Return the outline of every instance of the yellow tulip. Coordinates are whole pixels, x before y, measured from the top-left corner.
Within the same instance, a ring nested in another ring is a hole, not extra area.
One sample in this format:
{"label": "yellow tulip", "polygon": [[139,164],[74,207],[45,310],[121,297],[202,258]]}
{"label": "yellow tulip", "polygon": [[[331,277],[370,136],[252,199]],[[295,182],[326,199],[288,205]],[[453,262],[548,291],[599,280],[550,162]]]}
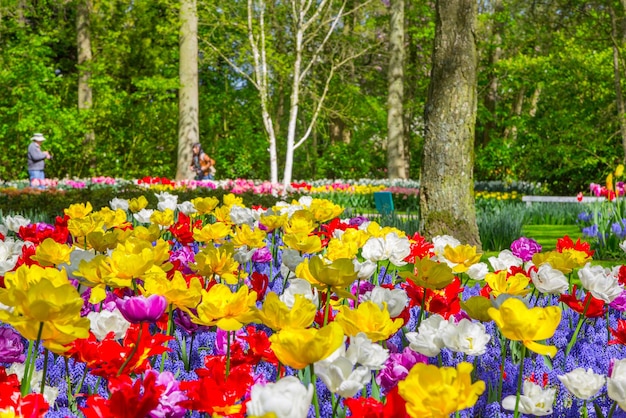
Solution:
{"label": "yellow tulip", "polygon": [[229,236],[232,231],[230,226],[224,223],[220,222],[216,222],[216,223],[204,225],[201,229],[193,228],[193,237],[196,241],[201,242],[212,242],[220,244],[224,242],[225,238]]}
{"label": "yellow tulip", "polygon": [[613,173],[611,173],[607,176],[606,181],[606,188],[608,191],[612,191],[614,190],[613,179]]}
{"label": "yellow tulip", "polygon": [[623,164],[619,164],[616,168],[615,173],[614,172],[615,177],[620,177],[623,175],[624,171],[624,166]]}
{"label": "yellow tulip", "polygon": [[66,272],[64,269],[59,270],[54,268],[42,268],[41,266],[34,264],[30,266],[23,264],[14,271],[6,273],[4,279],[6,289],[7,288],[15,288],[26,289],[33,283],[45,280],[50,282],[55,286],[60,286],[69,283]]}
{"label": "yellow tulip", "polygon": [[189,266],[192,270],[206,277],[218,276],[228,284],[236,284],[238,279],[235,274],[239,268],[239,263],[233,259],[233,249],[232,245],[224,245],[218,248],[211,244],[199,251],[195,258],[195,263],[190,263]]}
{"label": "yellow tulip", "polygon": [[340,205],[335,204],[329,200],[323,199],[313,199],[310,206],[310,210],[316,220],[321,223],[332,219],[340,215],[345,210]]}
{"label": "yellow tulip", "polygon": [[232,241],[236,248],[244,246],[251,248],[259,248],[267,246],[264,241],[267,235],[266,232],[258,228],[253,229],[247,224],[243,224],[243,225],[235,227]]}
{"label": "yellow tulip", "polygon": [[103,253],[110,249],[115,248],[119,242],[118,240],[119,234],[115,233],[115,230],[106,232],[102,231],[93,231],[88,233],[86,237],[88,246],[96,251]]}
{"label": "yellow tulip", "polygon": [[439,367],[422,363],[418,363],[413,366],[404,380],[400,381],[398,385],[398,393],[406,402],[406,411],[412,418],[448,418],[451,414],[473,406],[486,388],[484,381],[471,382],[472,363],[462,362],[455,367]]}
{"label": "yellow tulip", "polygon": [[191,200],[191,204],[192,203],[199,214],[203,215],[211,213],[219,204],[219,200],[214,197],[199,197]]}
{"label": "yellow tulip", "polygon": [[398,331],[403,324],[403,320],[399,318],[392,320],[386,306],[382,309],[375,303],[371,301],[362,302],[356,309],[351,309],[344,305],[338,307],[339,312],[334,320],[343,328],[345,334],[349,336],[354,336],[361,332],[365,333],[370,340],[374,342],[385,340]]}
{"label": "yellow tulip", "polygon": [[537,343],[536,341],[548,339],[553,336],[561,320],[561,309],[554,306],[544,308],[540,307],[536,307],[528,309],[522,301],[516,298],[509,298],[502,303],[499,309],[493,308],[488,308],[488,313],[497,325],[504,336],[511,340],[520,341],[530,350],[539,354],[553,356],[558,352],[556,347]]}
{"label": "yellow tulip", "polygon": [[14,309],[8,310],[0,310],[0,321],[12,325],[21,335],[30,340],[36,340],[39,336],[46,347],[57,353],[65,351],[64,346],[79,338],[87,338],[89,334],[90,323],[89,319],[81,317],[81,312],[84,302],[74,286],[69,283],[66,277],[66,284],[57,285],[46,279],[33,282],[22,288],[14,287],[0,290],[0,302]]}
{"label": "yellow tulip", "polygon": [[288,233],[283,236],[283,240],[285,245],[289,248],[299,251],[300,253],[313,254],[318,252],[322,250],[322,245],[320,237],[316,235],[310,235],[307,233]]}
{"label": "yellow tulip", "polygon": [[116,227],[122,227],[126,225],[130,225],[127,221],[127,214],[124,210],[120,209],[113,210],[108,207],[104,207],[99,211],[93,213],[94,220],[103,222],[105,228],[110,229]]}
{"label": "yellow tulip", "polygon": [[473,265],[480,261],[482,254],[477,252],[476,246],[464,245],[460,245],[453,247],[447,245],[444,250],[443,257],[452,263],[457,264],[452,268],[455,273],[464,273]]}
{"label": "yellow tulip", "polygon": [[56,266],[56,265],[70,262],[70,255],[73,249],[66,244],[61,244],[50,238],[46,238],[36,249],[35,255],[31,257],[44,267],[51,266]]}
{"label": "yellow tulip", "polygon": [[318,308],[312,302],[301,295],[296,295],[294,304],[291,309],[283,302],[279,298],[277,294],[273,292],[269,292],[266,296],[261,310],[259,312],[259,319],[263,324],[276,331],[286,328],[306,328],[310,326],[314,320]]}
{"label": "yellow tulip", "polygon": [[68,229],[72,236],[75,238],[85,237],[89,233],[95,231],[99,231],[104,230],[104,222],[96,220],[93,216],[86,216],[88,217],[69,219],[68,222]]}
{"label": "yellow tulip", "polygon": [[313,215],[310,211],[302,209],[295,212],[291,217],[288,223],[284,226],[284,230],[286,234],[304,234],[308,235],[316,229],[317,224]]}
{"label": "yellow tulip", "polygon": [[230,207],[228,206],[220,206],[214,210],[214,215],[216,219],[217,222],[221,222],[225,224],[231,225],[233,223],[230,216]]}
{"label": "yellow tulip", "polygon": [[369,233],[371,237],[382,238],[391,232],[395,232],[399,238],[406,237],[406,233],[403,231],[393,227],[382,227],[376,222],[374,221],[369,223],[366,229],[368,234]]}
{"label": "yellow tulip", "polygon": [[357,242],[344,241],[336,238],[331,238],[328,243],[325,256],[332,261],[342,258],[349,258],[351,259],[356,257],[358,253],[359,249]]}
{"label": "yellow tulip", "polygon": [[223,196],[223,205],[229,207],[235,205],[243,207],[246,207],[243,203],[243,198],[232,193],[229,193]]}
{"label": "yellow tulip", "polygon": [[202,284],[197,277],[192,277],[188,284],[181,272],[176,270],[171,280],[167,277],[165,273],[159,274],[147,274],[144,280],[143,291],[146,296],[156,294],[165,297],[168,304],[186,311],[197,306],[201,299]]}
{"label": "yellow tulip", "polygon": [[140,197],[130,199],[129,202],[129,209],[132,213],[136,213],[144,209],[148,206],[148,202],[146,197],[144,196],[138,196]]}
{"label": "yellow tulip", "polygon": [[332,288],[336,291],[340,289],[344,289],[353,283],[357,277],[357,273],[354,269],[354,265],[352,259],[338,259],[331,262],[333,263],[326,263],[321,256],[314,256],[308,259],[310,273],[316,280],[316,281]]}
{"label": "yellow tulip", "polygon": [[261,215],[259,219],[259,223],[260,223],[267,228],[268,232],[270,232],[276,229],[280,228],[286,224],[288,220],[288,214],[282,215]]}
{"label": "yellow tulip", "polygon": [[211,287],[208,291],[202,290],[202,298],[200,303],[197,307],[197,316],[192,315],[192,322],[199,324],[209,326],[215,325],[219,328],[225,331],[234,331],[238,330],[246,324],[257,321],[257,314],[256,301],[257,295],[255,291],[248,292],[248,287],[244,285],[238,291],[233,293],[229,287],[218,283]]}
{"label": "yellow tulip", "polygon": [[584,265],[589,258],[585,252],[569,249],[562,252],[552,251],[548,252],[536,253],[532,256],[532,261],[537,267],[544,263],[548,263],[555,269],[560,271],[565,274],[571,273],[575,267],[580,267]]}
{"label": "yellow tulip", "polygon": [[174,212],[168,208],[163,211],[156,210],[151,214],[150,219],[151,222],[162,227],[168,227],[174,224]]}
{"label": "yellow tulip", "polygon": [[490,287],[492,289],[491,294],[497,298],[500,294],[506,294],[522,296],[528,294],[530,290],[528,286],[531,280],[526,275],[519,273],[507,278],[507,270],[502,270],[495,273],[489,272],[485,277],[485,281]]}
{"label": "yellow tulip", "polygon": [[[132,233],[132,236],[140,240],[151,242],[155,241],[161,236],[160,230],[158,226],[154,224],[151,224],[147,227],[141,225],[137,226],[132,230],[127,230]],[[120,236],[119,240],[120,242],[125,241],[127,237],[123,239]],[[120,231],[119,229],[115,231]],[[122,235],[126,235],[125,233]],[[122,234],[122,232],[119,233]]]}
{"label": "yellow tulip", "polygon": [[271,347],[280,362],[295,369],[303,369],[309,365],[329,357],[333,353],[344,343],[344,334],[340,325],[333,322],[319,329],[313,328],[304,329],[300,328],[286,328],[274,334],[270,337]]}
{"label": "yellow tulip", "polygon": [[93,209],[91,204],[88,201],[86,204],[80,203],[70,205],[69,208],[64,209],[64,214],[68,216],[70,219],[81,218],[85,217],[91,213]]}

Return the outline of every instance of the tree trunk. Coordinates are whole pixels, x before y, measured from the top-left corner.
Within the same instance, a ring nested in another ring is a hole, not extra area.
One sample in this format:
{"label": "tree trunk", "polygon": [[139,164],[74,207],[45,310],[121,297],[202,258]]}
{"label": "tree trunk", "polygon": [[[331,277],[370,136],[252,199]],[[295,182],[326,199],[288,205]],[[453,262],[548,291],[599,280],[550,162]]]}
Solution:
{"label": "tree trunk", "polygon": [[477,99],[477,57],[475,39],[475,31],[477,8],[475,0],[438,0],[436,4],[436,25],[432,69],[427,102],[425,108],[425,132],[420,193],[420,213],[421,229],[424,236],[431,239],[438,235],[450,235],[469,245],[481,246],[476,219],[473,170],[473,152]]}
{"label": "tree trunk", "polygon": [[[76,25],[77,41],[78,85],[78,109],[80,114],[89,113],[93,105],[92,89],[90,85],[91,74],[90,67],[92,59],[92,54],[90,24],[91,0],[82,0],[78,2],[77,8]],[[96,161],[94,152],[95,146],[95,133],[93,129],[89,129],[85,134],[83,143],[85,155],[87,156],[89,166],[92,170],[96,170]]]}
{"label": "tree trunk", "polygon": [[502,0],[496,0],[494,3],[494,10],[491,35],[492,41],[492,51],[490,55],[489,72],[490,70],[489,79],[488,90],[484,100],[484,104],[490,115],[483,127],[482,138],[481,142],[484,148],[491,141],[492,133],[496,127],[497,111],[496,113],[499,81],[495,68],[502,54],[501,42],[502,44],[503,21],[500,15],[503,10]]}
{"label": "tree trunk", "polygon": [[198,69],[197,12],[195,0],[182,0],[179,15],[180,21],[179,44],[179,76],[180,80],[179,95],[179,115],[178,150],[176,181],[193,178],[193,171],[189,168],[192,162],[192,147],[194,143],[199,142],[199,128],[198,115],[199,111],[198,90]]}
{"label": "tree trunk", "polygon": [[618,36],[617,21],[613,8],[609,7],[610,16],[611,16],[613,59],[614,81],[618,117],[620,130],[623,154],[622,158],[622,162],[626,163],[626,112],[623,94],[621,86],[620,53],[619,47],[620,48],[622,41],[622,36]]}
{"label": "tree trunk", "polygon": [[388,108],[387,125],[388,129],[387,146],[387,166],[389,179],[408,179],[404,149],[404,113],[403,109],[404,91],[404,0],[390,0],[390,53],[388,73]]}

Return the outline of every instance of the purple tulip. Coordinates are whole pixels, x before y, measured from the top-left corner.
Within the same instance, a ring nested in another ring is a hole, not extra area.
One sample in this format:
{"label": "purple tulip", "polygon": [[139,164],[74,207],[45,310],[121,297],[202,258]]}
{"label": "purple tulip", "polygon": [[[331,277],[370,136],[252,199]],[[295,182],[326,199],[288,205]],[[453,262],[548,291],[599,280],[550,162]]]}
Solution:
{"label": "purple tulip", "polygon": [[525,237],[521,237],[511,243],[511,250],[514,255],[520,258],[525,262],[530,261],[535,253],[539,253],[542,249],[541,245],[534,240],[530,238]]}
{"label": "purple tulip", "polygon": [[396,385],[408,375],[410,369],[418,362],[424,363],[428,363],[428,358],[421,354],[415,352],[408,347],[406,347],[402,353],[391,353],[385,365],[376,378],[377,383],[378,383],[383,391],[387,392],[394,388]]}
{"label": "purple tulip", "polygon": [[272,260],[272,254],[268,248],[266,247],[261,247],[256,250],[252,256],[251,260],[254,262],[265,263],[263,262],[268,262]]}
{"label": "purple tulip", "polygon": [[156,376],[156,380],[155,385],[165,389],[159,398],[159,405],[147,415],[151,418],[180,418],[185,417],[186,409],[177,404],[188,399],[184,392],[180,390],[180,383],[170,371],[165,371],[160,373],[155,370],[146,370],[146,375],[151,374]]}
{"label": "purple tulip", "polygon": [[155,295],[157,294],[147,297],[141,296],[125,297],[122,299],[117,299],[116,304],[125,319],[131,323],[152,322],[156,322],[163,314],[167,307],[167,300],[161,295]]}
{"label": "purple tulip", "polygon": [[11,328],[0,328],[0,363],[14,363],[16,362],[23,363],[25,359],[24,348],[20,334]]}

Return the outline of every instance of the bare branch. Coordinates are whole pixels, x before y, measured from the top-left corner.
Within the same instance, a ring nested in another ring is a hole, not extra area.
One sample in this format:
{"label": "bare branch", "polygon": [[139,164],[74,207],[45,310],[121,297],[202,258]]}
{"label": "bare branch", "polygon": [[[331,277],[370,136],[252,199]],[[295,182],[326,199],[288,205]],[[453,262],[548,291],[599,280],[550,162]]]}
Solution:
{"label": "bare branch", "polygon": [[202,38],[201,41],[208,45],[212,49],[233,68],[233,70],[242,76],[246,79],[258,89],[259,89],[259,85],[245,72],[230,59],[221,51],[214,45],[210,42]]}
{"label": "bare branch", "polygon": [[302,71],[298,76],[300,80],[304,79],[306,75],[309,71],[317,59],[321,51],[334,31],[338,23],[344,8],[347,2],[344,1],[339,11],[327,33],[325,37],[321,43],[320,43],[315,51],[312,55],[308,63]]}
{"label": "bare branch", "polygon": [[334,75],[335,70],[336,66],[332,66],[329,74],[326,80],[323,92],[317,103],[316,108],[312,116],[307,129],[305,133],[301,138],[294,146],[294,150],[300,147],[309,137],[316,122],[327,94],[329,87],[331,81]]}

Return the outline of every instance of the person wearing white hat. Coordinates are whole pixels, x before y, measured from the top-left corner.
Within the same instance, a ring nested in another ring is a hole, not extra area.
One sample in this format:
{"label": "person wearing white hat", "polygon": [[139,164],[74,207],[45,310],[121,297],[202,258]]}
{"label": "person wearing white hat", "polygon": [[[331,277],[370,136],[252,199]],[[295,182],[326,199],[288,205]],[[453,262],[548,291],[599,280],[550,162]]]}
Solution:
{"label": "person wearing white hat", "polygon": [[51,159],[51,154],[47,151],[41,151],[41,143],[47,139],[40,133],[34,134],[28,147],[28,154],[27,163],[30,183],[31,187],[36,186],[43,188],[41,183],[45,178],[44,172],[46,159]]}

